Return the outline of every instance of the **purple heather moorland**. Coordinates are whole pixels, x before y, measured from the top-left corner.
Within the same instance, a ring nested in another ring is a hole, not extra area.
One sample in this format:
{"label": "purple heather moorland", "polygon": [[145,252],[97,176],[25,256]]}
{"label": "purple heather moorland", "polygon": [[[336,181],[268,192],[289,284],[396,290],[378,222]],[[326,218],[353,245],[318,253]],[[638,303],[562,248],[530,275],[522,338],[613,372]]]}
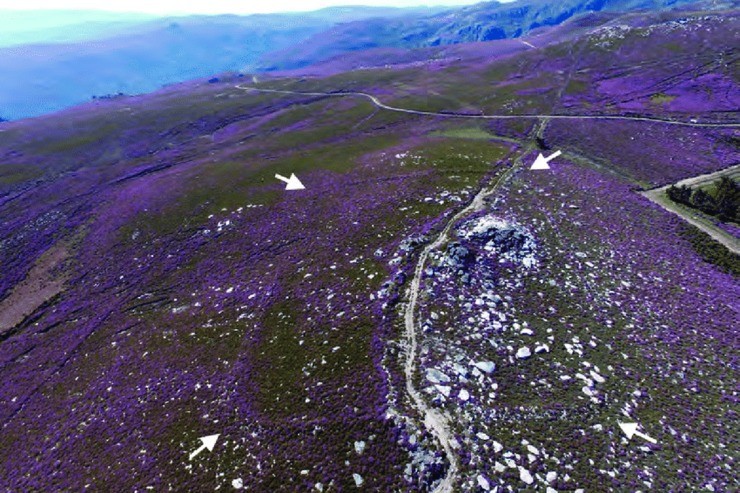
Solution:
{"label": "purple heather moorland", "polygon": [[[498,32],[460,25],[479,10],[463,10],[455,25],[461,41],[449,45],[450,26],[419,41],[434,20],[390,23],[402,41],[343,49],[339,43],[365,25],[352,23],[331,31],[319,44],[277,53],[275,71],[253,75],[230,72],[174,84],[149,94],[101,99],[32,119],[0,122],[0,490],[10,492],[101,491],[195,491],[628,492],[737,491],[740,260],[730,247],[738,240],[737,177],[727,170],[740,162],[739,84],[736,55],[737,9],[708,2],[673,10],[585,13],[557,25],[537,24],[509,39],[493,39]],[[735,196],[710,184],[703,189],[720,214],[683,204],[673,213],[664,186],[711,172],[733,179]],[[306,68],[290,65],[327,46],[328,57]],[[297,175],[306,189],[288,191],[275,175]],[[549,170],[530,170],[537,156],[558,152]],[[189,459],[205,436],[219,434],[215,447]],[[641,434],[628,439],[619,424],[638,423]]]}

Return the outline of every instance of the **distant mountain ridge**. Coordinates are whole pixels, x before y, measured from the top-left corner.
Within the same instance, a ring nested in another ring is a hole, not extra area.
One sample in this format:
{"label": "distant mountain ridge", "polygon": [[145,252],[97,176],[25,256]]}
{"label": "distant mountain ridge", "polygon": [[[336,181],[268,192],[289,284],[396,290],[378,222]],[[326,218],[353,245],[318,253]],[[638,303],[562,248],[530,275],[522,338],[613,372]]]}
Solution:
{"label": "distant mountain ridge", "polygon": [[580,14],[605,11],[624,12],[641,9],[646,10],[657,10],[695,3],[695,0],[563,0],[556,2],[545,0],[521,0],[512,3],[486,2],[416,19],[374,19],[337,25],[328,31],[316,34],[306,42],[283,51],[266,54],[257,68],[262,71],[287,70],[303,67],[338,54],[378,47],[413,48],[486,41],[518,37],[538,28],[557,25]]}
{"label": "distant mountain ridge", "polygon": [[99,20],[101,24],[93,23],[89,29],[111,26],[106,36],[66,43],[24,44],[0,48],[0,118],[17,119],[48,113],[88,100],[93,96],[122,93],[135,94],[153,91],[165,84],[200,78],[227,71],[253,71],[258,59],[266,53],[294,45],[339,23],[355,21],[371,17],[393,18],[398,15],[412,18],[422,13],[437,12],[442,9],[403,9],[379,7],[334,7],[306,13],[202,16],[160,18],[136,23],[122,22],[112,28],[110,16],[88,16]]}
{"label": "distant mountain ridge", "polygon": [[57,43],[64,42],[78,42],[86,39],[106,37],[112,36],[126,29],[152,21],[156,16],[145,14],[116,13],[101,11],[55,10],[30,11],[0,9],[0,48],[4,47],[31,44]]}
{"label": "distant mountain ridge", "polygon": [[556,2],[541,0],[520,0],[513,3],[488,2],[461,8],[425,8],[335,7],[307,13],[280,14],[201,16],[148,20],[132,24],[131,17],[113,26],[111,17],[98,18],[98,29],[110,25],[110,35],[67,44],[37,44],[13,46],[0,49],[0,118],[19,119],[48,113],[88,100],[92,97],[113,94],[135,94],[154,91],[163,85],[230,71],[263,72],[300,69],[340,55],[376,48],[410,49],[517,37],[538,28],[556,25],[586,12],[611,11],[623,12],[638,9],[655,10],[687,4],[692,0],[567,0]]}

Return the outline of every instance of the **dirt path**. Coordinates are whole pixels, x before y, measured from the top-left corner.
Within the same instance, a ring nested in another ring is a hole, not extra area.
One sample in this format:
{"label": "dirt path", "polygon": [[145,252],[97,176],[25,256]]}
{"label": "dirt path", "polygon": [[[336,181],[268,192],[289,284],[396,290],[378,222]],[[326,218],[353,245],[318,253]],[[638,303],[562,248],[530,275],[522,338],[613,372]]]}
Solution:
{"label": "dirt path", "polygon": [[449,233],[458,220],[467,215],[482,210],[484,199],[494,193],[515,169],[516,165],[505,172],[493,188],[481,190],[469,205],[450,219],[435,241],[426,246],[419,257],[409,289],[409,298],[404,314],[404,318],[406,345],[406,357],[404,367],[407,393],[411,399],[414,407],[419,414],[424,417],[424,425],[437,439],[444,450],[450,464],[446,477],[437,487],[435,491],[439,493],[451,492],[456,479],[459,466],[458,456],[453,450],[460,447],[450,428],[448,416],[439,411],[428,406],[414,385],[414,379],[417,367],[418,342],[417,338],[418,330],[415,319],[415,315],[422,277],[429,254],[447,241]]}
{"label": "dirt path", "polygon": [[[685,179],[673,184],[676,186],[691,186],[700,185],[714,181],[723,176],[728,176],[728,177],[736,175],[740,173],[740,164],[736,164],[736,165],[711,173],[701,175]],[[665,190],[672,185],[668,185],[655,190]]]}
{"label": "dirt path", "polygon": [[649,117],[606,115],[549,115],[543,114],[521,115],[475,115],[456,113],[446,113],[422,111],[390,106],[383,103],[373,95],[361,92],[337,92],[333,93],[321,92],[303,92],[280,90],[264,89],[248,86],[244,86],[237,84],[235,88],[246,91],[254,91],[267,93],[312,96],[343,97],[351,96],[368,98],[376,107],[391,111],[417,115],[451,118],[458,118],[504,120],[524,119],[539,120],[545,119],[556,120],[607,120],[640,121],[692,127],[704,127],[733,128],[740,127],[740,123],[706,123],[665,119]]}
{"label": "dirt path", "polygon": [[[406,390],[417,412],[424,417],[424,425],[431,434],[435,436],[444,450],[450,465],[445,477],[434,491],[438,493],[447,493],[452,492],[458,476],[459,466],[458,456],[454,450],[460,447],[449,424],[449,417],[444,413],[428,406],[414,385],[414,379],[417,369],[418,335],[419,331],[415,318],[422,278],[427,260],[431,252],[446,243],[450,232],[457,222],[465,216],[482,210],[485,204],[485,199],[496,194],[506,182],[522,165],[522,157],[530,153],[535,148],[534,144],[530,144],[519,156],[511,167],[503,173],[492,187],[482,189],[474,198],[469,205],[451,218],[434,241],[426,246],[418,259],[408,291],[409,298],[404,313],[404,335],[406,339],[406,347],[404,369],[406,384]],[[536,129],[536,135],[542,135],[546,121]]]}

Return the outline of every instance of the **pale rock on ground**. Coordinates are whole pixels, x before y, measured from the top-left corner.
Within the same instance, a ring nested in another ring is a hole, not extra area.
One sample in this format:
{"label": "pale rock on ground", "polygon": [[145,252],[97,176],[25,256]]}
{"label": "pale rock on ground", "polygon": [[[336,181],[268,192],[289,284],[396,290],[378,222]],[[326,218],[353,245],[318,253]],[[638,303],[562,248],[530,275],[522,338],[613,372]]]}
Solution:
{"label": "pale rock on ground", "polygon": [[520,359],[525,359],[530,357],[531,356],[531,352],[529,348],[525,346],[519,349],[516,354],[516,357]]}

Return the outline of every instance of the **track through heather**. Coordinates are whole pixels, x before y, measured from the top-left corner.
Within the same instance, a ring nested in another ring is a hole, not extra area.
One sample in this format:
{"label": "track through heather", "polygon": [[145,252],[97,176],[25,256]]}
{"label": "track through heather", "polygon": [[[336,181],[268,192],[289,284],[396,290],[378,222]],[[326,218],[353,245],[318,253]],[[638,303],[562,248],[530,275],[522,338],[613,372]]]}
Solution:
{"label": "track through heather", "polygon": [[415,319],[415,315],[423,274],[428,257],[431,252],[444,244],[448,239],[449,232],[460,219],[472,213],[480,211],[484,205],[484,199],[496,193],[499,189],[521,164],[518,160],[514,165],[501,175],[492,188],[483,188],[474,198],[468,206],[457,213],[450,219],[435,240],[424,248],[415,266],[413,279],[410,284],[408,301],[404,311],[404,334],[406,341],[404,369],[406,385],[406,392],[411,399],[414,408],[424,419],[424,425],[431,434],[437,439],[444,450],[449,462],[449,468],[445,477],[434,491],[438,493],[452,493],[459,468],[459,461],[454,449],[459,448],[459,444],[450,428],[448,416],[439,410],[431,408],[427,405],[414,384],[414,378],[417,368],[417,360],[418,344],[417,335],[419,331]]}
{"label": "track through heather", "polygon": [[552,120],[607,120],[638,121],[692,127],[727,128],[740,128],[740,123],[697,122],[666,119],[643,116],[599,115],[525,114],[519,115],[478,115],[448,112],[433,112],[416,110],[391,106],[382,102],[375,96],[361,92],[304,92],[257,88],[250,86],[245,87],[238,84],[233,87],[241,90],[280,94],[311,96],[316,97],[344,97],[351,96],[368,98],[376,107],[391,111],[417,115],[450,118],[485,119],[496,120],[511,120],[520,119],[541,120],[545,119]]}
{"label": "track through heather", "polygon": [[[444,450],[449,462],[449,468],[445,477],[435,488],[435,493],[449,493],[453,491],[457,479],[459,467],[459,458],[453,450],[460,447],[451,429],[448,416],[442,412],[428,406],[414,385],[414,376],[417,370],[417,358],[418,344],[417,335],[419,331],[415,318],[422,278],[427,259],[431,252],[444,244],[448,239],[449,233],[458,221],[468,215],[483,210],[486,198],[494,196],[507,181],[522,165],[522,157],[530,153],[535,147],[533,142],[521,153],[512,166],[501,175],[492,187],[481,189],[468,206],[461,210],[450,219],[434,241],[426,246],[420,256],[414,270],[414,275],[409,287],[408,301],[404,313],[404,332],[406,343],[404,370],[407,394],[411,398],[413,406],[420,416],[424,416],[424,424],[428,431],[437,439]],[[534,132],[540,137],[546,125],[546,120]]]}

